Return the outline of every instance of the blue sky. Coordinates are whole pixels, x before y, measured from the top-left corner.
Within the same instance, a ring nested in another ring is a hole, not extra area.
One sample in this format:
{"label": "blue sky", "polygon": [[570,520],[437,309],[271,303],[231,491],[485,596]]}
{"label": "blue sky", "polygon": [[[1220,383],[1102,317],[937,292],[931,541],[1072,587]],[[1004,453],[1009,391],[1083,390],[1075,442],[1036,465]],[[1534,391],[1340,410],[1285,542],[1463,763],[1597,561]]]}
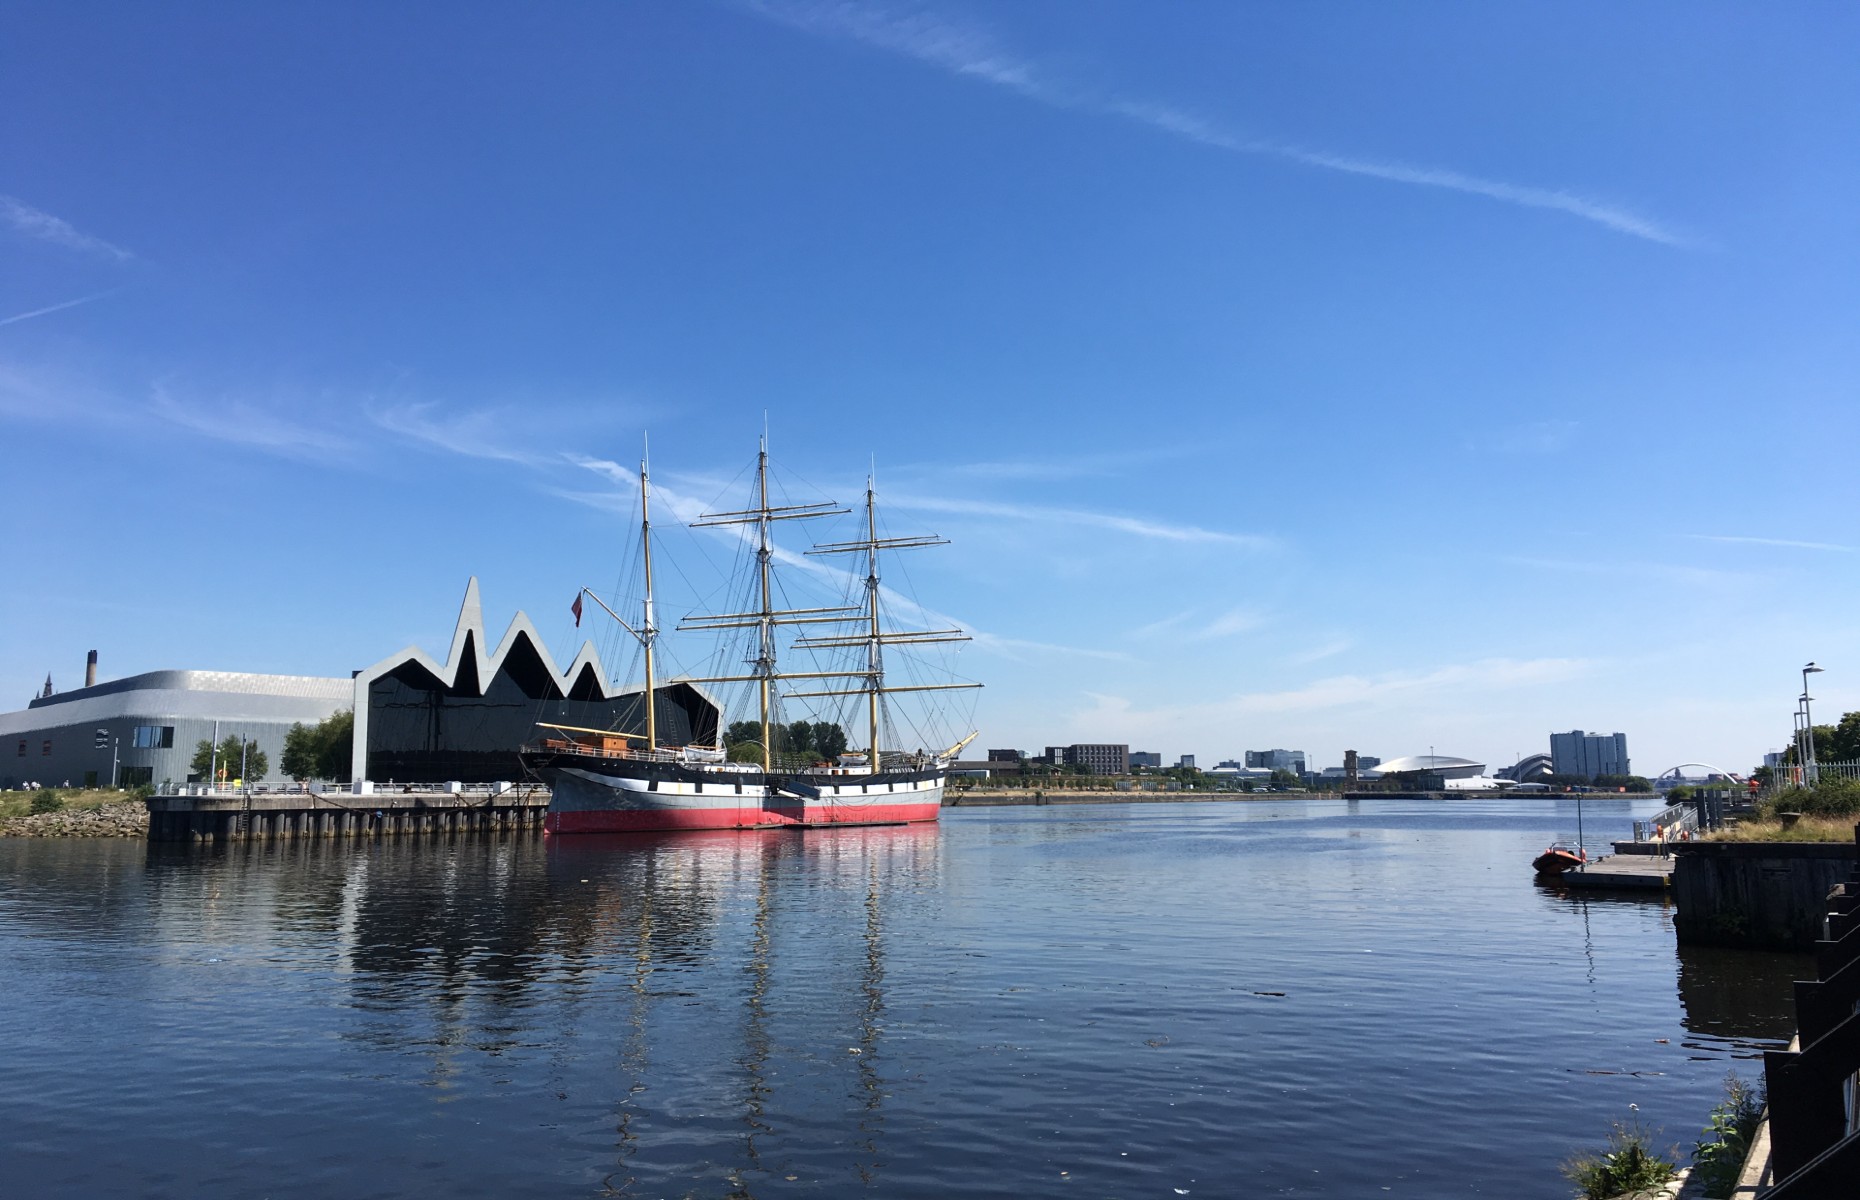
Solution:
{"label": "blue sky", "polygon": [[1696,759],[1741,768],[1786,738],[1801,662],[1820,659],[1817,713],[1859,708],[1859,229],[1860,15],[1842,6],[839,4],[502,5],[12,5],[0,73],[0,470],[9,484],[0,694],[75,684],[92,646],[110,675],[171,666],[343,674],[413,642],[441,650],[468,575],[479,575],[493,626],[527,609],[566,661],[579,637],[565,611],[575,587],[618,579],[629,493],[601,463],[633,463],[650,431],[656,478],[693,505],[723,499],[766,420],[785,476],[845,501],[875,459],[892,526],[954,539],[908,564],[919,599],[978,632],[959,669],[989,684],[974,712],[986,747],[1106,740],[1212,761],[1252,748],[1458,753],[1501,764],[1566,727],[1626,731],[1638,770]]}

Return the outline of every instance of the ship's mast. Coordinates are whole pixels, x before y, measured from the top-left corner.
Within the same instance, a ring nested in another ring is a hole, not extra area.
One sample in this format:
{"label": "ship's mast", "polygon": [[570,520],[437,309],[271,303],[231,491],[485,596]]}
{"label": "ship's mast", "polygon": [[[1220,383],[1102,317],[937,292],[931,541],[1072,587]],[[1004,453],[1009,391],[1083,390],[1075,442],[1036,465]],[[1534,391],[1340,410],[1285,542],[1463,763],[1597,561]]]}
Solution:
{"label": "ship's mast", "polygon": [[769,462],[766,433],[759,444],[755,507],[729,512],[704,514],[692,527],[755,524],[759,602],[754,611],[690,616],[679,623],[680,631],[715,631],[755,628],[758,642],[750,674],[691,678],[692,683],[722,683],[753,682],[757,685],[762,767],[765,773],[773,769],[772,687],[778,679],[843,678],[848,672],[783,673],[777,670],[776,628],[788,624],[840,624],[864,619],[858,607],[779,609],[774,606],[772,523],[848,513],[830,502],[777,506],[770,505]]}
{"label": "ship's mast", "polygon": [[[750,674],[690,678],[689,683],[755,683],[758,687],[763,770],[773,770],[772,685],[781,680],[859,679],[857,688],[783,693],[787,698],[866,697],[869,750],[868,771],[882,770],[880,735],[882,695],[893,692],[957,690],[981,686],[969,683],[886,686],[883,680],[883,645],[898,643],[940,643],[970,640],[958,629],[886,632],[881,628],[879,551],[946,544],[944,539],[933,536],[880,537],[877,529],[875,485],[868,477],[865,536],[856,541],[815,546],[809,555],[862,554],[867,564],[865,605],[781,610],[774,607],[772,523],[849,513],[831,502],[770,506],[767,441],[765,435],[760,445],[754,508],[703,515],[692,527],[755,524],[760,606],[751,611],[689,616],[678,624],[681,631],[757,630],[758,643]],[[781,625],[841,625],[854,629],[795,639],[794,648],[865,650],[865,663],[857,670],[786,672],[777,670],[775,632]],[[967,739],[943,755],[953,754]]]}
{"label": "ship's mast", "polygon": [[642,529],[641,533],[644,577],[643,620],[640,639],[643,648],[644,668],[644,692],[647,751],[649,755],[657,751],[654,644],[658,633],[654,613],[648,462],[642,458],[640,473],[640,487],[642,514]]}
{"label": "ship's mast", "polygon": [[864,670],[844,674],[863,678],[861,689],[790,693],[791,697],[824,697],[865,695],[867,704],[869,749],[868,772],[876,773],[883,769],[880,734],[882,696],[891,692],[971,689],[979,684],[940,684],[893,687],[884,683],[883,645],[900,643],[937,644],[970,640],[958,629],[886,632],[881,627],[879,550],[909,549],[947,544],[947,540],[933,535],[880,538],[877,527],[874,477],[868,476],[866,495],[866,531],[862,541],[820,545],[808,552],[815,555],[862,554],[867,562],[865,619],[866,631],[863,636],[847,634],[800,638],[794,645],[807,648],[864,648],[865,656]]}
{"label": "ship's mast", "polygon": [[879,724],[880,697],[883,685],[882,638],[880,623],[878,558],[879,543],[876,525],[874,479],[869,474],[866,488],[867,550],[868,572],[866,581],[869,633],[867,652],[868,687],[869,773],[877,773],[880,769]]}
{"label": "ship's mast", "polygon": [[759,646],[755,672],[758,676],[762,765],[766,773],[772,766],[770,711],[770,689],[775,667],[774,627],[771,588],[771,568],[772,552],[767,472],[768,464],[766,433],[759,444],[758,467],[758,555],[760,582]]}

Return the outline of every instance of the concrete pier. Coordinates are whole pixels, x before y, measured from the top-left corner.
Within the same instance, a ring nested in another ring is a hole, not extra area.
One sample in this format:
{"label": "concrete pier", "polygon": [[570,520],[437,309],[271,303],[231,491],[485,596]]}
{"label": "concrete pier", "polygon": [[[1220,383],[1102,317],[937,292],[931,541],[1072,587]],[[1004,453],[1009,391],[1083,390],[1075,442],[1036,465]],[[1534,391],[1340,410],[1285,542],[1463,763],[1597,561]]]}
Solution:
{"label": "concrete pier", "polygon": [[1577,889],[1618,890],[1665,890],[1670,884],[1674,867],[1674,859],[1651,854],[1620,853],[1601,857],[1580,870],[1571,869],[1558,877],[1562,885]]}
{"label": "concrete pier", "polygon": [[427,792],[415,793],[376,793],[371,795],[278,793],[250,795],[227,793],[151,797],[145,802],[148,810],[148,837],[151,842],[199,842],[433,834],[540,829],[551,797],[546,789],[537,788],[488,793]]}

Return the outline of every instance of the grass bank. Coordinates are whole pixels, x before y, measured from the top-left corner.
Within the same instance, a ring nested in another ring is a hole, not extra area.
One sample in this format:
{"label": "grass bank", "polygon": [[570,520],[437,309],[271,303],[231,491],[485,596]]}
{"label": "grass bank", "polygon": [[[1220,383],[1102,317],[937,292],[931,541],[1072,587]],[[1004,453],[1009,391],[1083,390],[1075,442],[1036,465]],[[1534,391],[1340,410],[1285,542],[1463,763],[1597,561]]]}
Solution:
{"label": "grass bank", "polygon": [[4,791],[0,793],[0,819],[29,815],[33,810],[33,798],[49,792],[58,799],[58,811],[92,810],[107,804],[124,802],[138,798],[138,794],[128,790],[69,788],[52,788],[48,789]]}
{"label": "grass bank", "polygon": [[1731,842],[1835,842],[1854,843],[1856,819],[1850,816],[1825,816],[1803,815],[1792,825],[1786,825],[1779,817],[1759,817],[1742,821],[1725,829],[1704,835],[1701,840]]}

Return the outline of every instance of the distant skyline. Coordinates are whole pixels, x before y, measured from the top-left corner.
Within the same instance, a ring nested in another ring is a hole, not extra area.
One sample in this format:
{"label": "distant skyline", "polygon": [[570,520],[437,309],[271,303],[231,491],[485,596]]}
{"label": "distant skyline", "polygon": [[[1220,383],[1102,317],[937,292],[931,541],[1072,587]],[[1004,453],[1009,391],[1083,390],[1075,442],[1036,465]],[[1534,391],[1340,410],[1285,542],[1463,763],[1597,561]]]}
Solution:
{"label": "distant skyline", "polygon": [[1838,7],[1467,5],[1338,9],[1268,5],[738,3],[512,8],[486,4],[381,8],[13,5],[0,67],[0,472],[9,483],[0,708],[81,680],[84,651],[100,649],[105,679],[166,666],[342,675],[413,644],[442,650],[468,577],[479,576],[491,628],[526,609],[563,662],[579,645],[567,600],[621,576],[632,470],[647,435],[672,516],[728,495],[766,421],[785,480],[847,502],[874,465],[891,526],[953,539],[899,567],[924,603],[978,634],[963,656],[984,747],[1110,742],[1211,763],[1269,745],[1304,749],[1314,770],[1362,754],[1452,753],[1502,766],[1566,729],[1623,730],[1642,774],[1695,759],[1744,770],[1787,742],[1803,662],[1817,659],[1816,719],[1860,708],[1860,470],[1860,349],[1858,13]]}

